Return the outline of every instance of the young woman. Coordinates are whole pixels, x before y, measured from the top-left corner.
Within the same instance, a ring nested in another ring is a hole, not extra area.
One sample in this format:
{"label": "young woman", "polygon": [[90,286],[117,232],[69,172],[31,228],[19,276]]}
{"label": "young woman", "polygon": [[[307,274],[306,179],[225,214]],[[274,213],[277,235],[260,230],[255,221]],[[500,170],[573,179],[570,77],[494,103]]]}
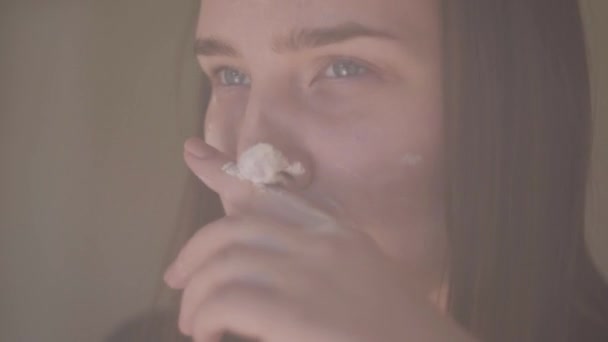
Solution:
{"label": "young woman", "polygon": [[[179,330],[197,342],[218,341],[227,334],[265,342],[336,341],[608,341],[607,289],[587,257],[583,237],[583,213],[590,144],[590,99],[584,39],[576,0],[202,0],[195,51],[211,86],[205,120],[205,141],[195,138],[186,141],[184,157],[192,172],[220,198],[226,215],[197,229],[167,271],[164,279],[172,288],[184,290],[179,309]],[[224,166],[258,143],[268,143],[301,168],[268,191],[224,172]]]}

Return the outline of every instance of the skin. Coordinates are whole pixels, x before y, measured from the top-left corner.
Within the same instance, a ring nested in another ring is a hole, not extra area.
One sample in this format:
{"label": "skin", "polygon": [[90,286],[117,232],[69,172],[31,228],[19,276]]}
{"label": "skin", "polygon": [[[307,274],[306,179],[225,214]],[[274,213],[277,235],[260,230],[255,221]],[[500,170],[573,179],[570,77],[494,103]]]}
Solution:
{"label": "skin", "polygon": [[[180,315],[180,329],[196,341],[216,341],[227,330],[268,342],[291,341],[469,340],[467,335],[427,298],[440,288],[446,247],[441,196],[442,142],[439,3],[427,0],[204,0],[201,9],[196,39],[214,38],[232,46],[236,55],[199,55],[200,65],[214,85],[205,123],[206,143],[194,137],[186,142],[184,155],[187,165],[205,184],[220,195],[227,216],[203,228],[188,242],[164,277],[171,287],[184,290]],[[281,189],[264,190],[221,172],[224,164],[235,161],[246,149],[260,142],[271,143],[291,161],[302,163],[306,172],[288,180]],[[293,30],[308,28],[327,28],[353,22],[387,33],[390,37],[359,37],[320,47],[289,50],[274,43]]]}

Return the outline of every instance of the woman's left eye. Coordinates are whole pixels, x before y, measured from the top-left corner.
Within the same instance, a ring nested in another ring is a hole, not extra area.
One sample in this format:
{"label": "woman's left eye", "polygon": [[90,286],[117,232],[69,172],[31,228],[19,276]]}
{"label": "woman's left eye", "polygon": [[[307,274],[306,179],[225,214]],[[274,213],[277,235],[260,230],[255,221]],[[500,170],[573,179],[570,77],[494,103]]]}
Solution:
{"label": "woman's left eye", "polygon": [[344,78],[358,76],[366,73],[370,70],[364,66],[354,61],[350,60],[341,60],[331,64],[324,72],[324,76],[330,78]]}
{"label": "woman's left eye", "polygon": [[251,84],[251,80],[249,76],[237,69],[229,67],[221,67],[216,69],[213,73],[217,78],[221,86],[247,86]]}

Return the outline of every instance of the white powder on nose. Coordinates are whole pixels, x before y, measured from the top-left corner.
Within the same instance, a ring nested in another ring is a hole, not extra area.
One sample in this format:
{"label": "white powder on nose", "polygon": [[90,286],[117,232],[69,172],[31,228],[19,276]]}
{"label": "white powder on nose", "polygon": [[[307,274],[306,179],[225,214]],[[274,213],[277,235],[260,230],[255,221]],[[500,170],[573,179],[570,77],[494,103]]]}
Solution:
{"label": "white powder on nose", "polygon": [[223,166],[223,170],[230,175],[249,181],[257,185],[277,184],[285,181],[285,175],[293,176],[302,175],[305,171],[300,162],[290,164],[283,154],[271,145],[267,143],[260,143],[253,146],[241,154],[238,159],[237,163],[229,163]]}

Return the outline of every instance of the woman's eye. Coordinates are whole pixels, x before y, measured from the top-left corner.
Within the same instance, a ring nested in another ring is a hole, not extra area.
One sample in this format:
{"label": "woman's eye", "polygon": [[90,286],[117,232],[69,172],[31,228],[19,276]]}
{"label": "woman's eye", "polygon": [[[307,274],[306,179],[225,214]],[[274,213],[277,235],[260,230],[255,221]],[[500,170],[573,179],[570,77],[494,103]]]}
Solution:
{"label": "woman's eye", "polygon": [[368,72],[368,69],[364,66],[360,64],[350,60],[341,60],[330,65],[325,71],[324,76],[330,78],[343,78],[356,76],[364,74]]}
{"label": "woman's eye", "polygon": [[223,86],[244,86],[252,84],[249,76],[243,73],[236,69],[228,67],[223,67],[218,69],[215,73],[216,74],[220,84]]}

